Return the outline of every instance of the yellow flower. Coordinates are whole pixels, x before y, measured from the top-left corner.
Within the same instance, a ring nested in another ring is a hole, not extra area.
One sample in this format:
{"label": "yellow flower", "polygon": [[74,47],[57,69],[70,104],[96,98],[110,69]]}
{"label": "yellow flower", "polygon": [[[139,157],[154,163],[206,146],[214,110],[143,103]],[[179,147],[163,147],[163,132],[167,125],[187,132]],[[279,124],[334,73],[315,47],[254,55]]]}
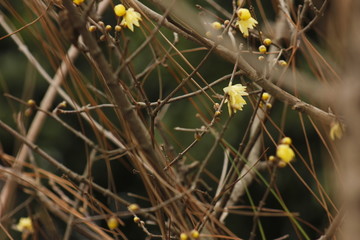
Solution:
{"label": "yellow flower", "polygon": [[237,110],[242,110],[243,106],[247,103],[246,102],[243,97],[244,96],[248,96],[248,93],[246,93],[246,87],[241,85],[242,84],[238,84],[230,86],[224,88],[223,90],[228,96],[228,100],[226,100],[228,103],[228,107],[229,113],[231,116],[232,112],[236,113]]}
{"label": "yellow flower", "polygon": [[85,1],[83,0],[73,0],[73,2],[74,4],[79,5]]}
{"label": "yellow flower", "polygon": [[244,37],[248,37],[249,35],[249,31],[247,30],[251,29],[259,23],[253,18],[252,18],[249,10],[245,8],[240,8],[237,13],[238,17],[238,21],[236,23],[236,27],[237,25],[239,26],[239,30],[242,32]]}
{"label": "yellow flower", "polygon": [[21,232],[27,231],[31,233],[35,232],[34,231],[31,218],[27,217],[23,218],[20,218],[19,222],[16,226],[16,230],[20,231]]}
{"label": "yellow flower", "polygon": [[333,140],[333,142],[336,138],[341,139],[343,134],[343,130],[341,124],[339,122],[335,122],[331,124],[330,135],[331,140]]}
{"label": "yellow flower", "polygon": [[131,31],[135,31],[134,30],[133,24],[134,25],[138,27],[140,26],[139,21],[140,20],[142,20],[141,17],[140,13],[136,12],[133,8],[129,8],[128,10],[127,8],[125,15],[124,15],[122,20],[120,24],[120,25],[128,27]]}
{"label": "yellow flower", "polygon": [[107,224],[109,229],[112,230],[116,229],[118,226],[118,222],[116,218],[114,217],[112,217],[108,219]]}
{"label": "yellow flower", "polygon": [[294,152],[288,144],[281,144],[279,145],[278,145],[276,153],[277,157],[278,157],[283,161],[286,163],[290,163],[293,159],[295,157],[295,153]]}

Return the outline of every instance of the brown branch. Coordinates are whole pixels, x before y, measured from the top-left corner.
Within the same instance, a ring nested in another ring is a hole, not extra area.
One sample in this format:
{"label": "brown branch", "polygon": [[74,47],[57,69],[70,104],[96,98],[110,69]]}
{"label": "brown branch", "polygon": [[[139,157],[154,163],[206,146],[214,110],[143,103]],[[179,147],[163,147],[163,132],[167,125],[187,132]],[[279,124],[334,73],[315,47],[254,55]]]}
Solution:
{"label": "brown branch", "polygon": [[[261,87],[267,92],[282,102],[287,104],[293,109],[297,111],[302,112],[308,115],[312,118],[317,119],[329,125],[335,120],[335,116],[331,113],[326,112],[314,106],[303,101],[291,94],[282,89],[271,82],[267,79],[261,76],[256,69],[249,64],[242,56],[238,56],[238,66],[253,83],[255,83]],[[201,45],[210,49],[216,44],[212,41],[201,36],[197,34],[195,35],[191,35],[176,26],[168,21],[163,21],[163,26],[168,28],[171,30],[176,32],[185,38],[193,41]],[[221,57],[226,60],[234,64],[236,63],[237,58],[237,54],[226,47],[222,45],[216,45],[214,52]],[[155,12],[140,2],[136,1],[138,7],[151,19],[158,22],[161,17],[162,16]]]}
{"label": "brown branch", "polygon": [[16,131],[0,120],[0,127],[15,137],[26,145],[32,150],[37,153],[43,158],[60,170],[68,176],[73,179],[77,181],[85,183],[91,186],[92,188],[106,196],[110,197],[119,202],[125,205],[129,205],[130,203],[124,200],[115,194],[95,183],[74,172],[65,166],[49,155],[44,151],[25,137],[20,134]]}
{"label": "brown branch", "polygon": [[80,33],[83,38],[84,44],[88,47],[90,55],[98,66],[98,68],[102,75],[102,79],[106,85],[112,96],[113,100],[116,104],[123,119],[125,119],[129,128],[141,150],[143,150],[147,155],[148,159],[150,159],[154,166],[160,166],[157,164],[161,163],[162,156],[156,151],[152,147],[150,135],[133,106],[127,97],[125,92],[120,85],[119,79],[116,77],[93,36],[86,28],[85,25],[84,17],[79,16],[78,12],[71,0],[62,1],[69,14],[69,18],[74,24],[74,28]]}

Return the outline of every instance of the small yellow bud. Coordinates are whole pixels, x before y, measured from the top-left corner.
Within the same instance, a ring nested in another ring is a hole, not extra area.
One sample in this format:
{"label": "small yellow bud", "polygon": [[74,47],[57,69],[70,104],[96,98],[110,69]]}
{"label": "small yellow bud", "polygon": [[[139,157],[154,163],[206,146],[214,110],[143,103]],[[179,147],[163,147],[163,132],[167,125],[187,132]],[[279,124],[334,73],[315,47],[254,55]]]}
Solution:
{"label": "small yellow bud", "polygon": [[258,59],[260,61],[262,61],[266,58],[263,56],[259,56]]}
{"label": "small yellow bud", "polygon": [[140,218],[136,216],[133,218],[133,220],[135,223],[139,223],[140,222]]}
{"label": "small yellow bud", "polygon": [[195,239],[198,239],[200,236],[199,232],[196,230],[192,230],[191,233],[191,237]]}
{"label": "small yellow bud", "polygon": [[118,226],[118,220],[114,217],[112,217],[108,219],[107,224],[109,229],[112,230],[116,229]]}
{"label": "small yellow bud", "polygon": [[212,35],[210,31],[208,31],[205,33],[206,37],[211,37]]}
{"label": "small yellow bud", "polygon": [[122,28],[120,25],[116,25],[115,27],[115,31],[118,32],[119,32],[123,29]]}
{"label": "small yellow bud", "polygon": [[279,65],[283,67],[287,66],[287,62],[283,60],[279,60],[278,63]]}
{"label": "small yellow bud", "polygon": [[99,21],[98,24],[102,27],[106,26],[105,25],[103,21]]}
{"label": "small yellow bud", "polygon": [[140,208],[141,207],[137,204],[131,204],[128,206],[128,210],[134,212],[138,211]]}
{"label": "small yellow bud", "polygon": [[106,25],[105,30],[108,32],[112,30],[112,26],[110,25]]}
{"label": "small yellow bud", "polygon": [[271,155],[271,157],[270,155],[268,159],[270,162],[274,162],[276,160],[275,156]]}
{"label": "small yellow bud", "polygon": [[220,104],[219,103],[215,103],[213,106],[214,110],[218,110],[220,106]]}
{"label": "small yellow bud", "polygon": [[219,117],[217,116],[221,115],[221,111],[217,110],[216,112],[215,110],[215,117]]}
{"label": "small yellow bud", "polygon": [[266,53],[267,49],[265,45],[260,45],[258,49],[259,49],[259,52],[264,53]]}
{"label": "small yellow bud", "polygon": [[284,144],[291,145],[292,143],[292,139],[289,137],[285,137],[281,139],[281,143]]}
{"label": "small yellow bud", "polygon": [[124,5],[123,4],[119,4],[114,7],[114,11],[116,15],[116,16],[121,17],[125,15],[126,13],[126,9]]}
{"label": "small yellow bud", "polygon": [[282,168],[286,167],[287,163],[283,161],[279,161],[278,163],[278,167]]}
{"label": "small yellow bud", "polygon": [[266,38],[263,40],[263,44],[266,46],[268,46],[272,44],[272,40],[268,38]]}
{"label": "small yellow bud", "polygon": [[288,144],[281,144],[277,146],[276,156],[280,158],[283,161],[287,163],[291,162],[295,156],[295,154],[293,150],[292,150]]}
{"label": "small yellow bud", "polygon": [[88,30],[89,32],[93,32],[97,30],[97,27],[93,25],[89,26]]}
{"label": "small yellow bud", "polygon": [[263,101],[267,101],[270,97],[271,95],[269,93],[265,92],[262,94],[262,99]]}
{"label": "small yellow bud", "polygon": [[220,23],[216,21],[212,23],[211,26],[212,28],[216,30],[220,30],[222,27],[221,23]]}
{"label": "small yellow bud", "polygon": [[341,139],[343,134],[343,129],[340,123],[338,122],[334,122],[331,124],[330,133],[330,137],[332,141],[333,139],[333,142],[336,138]]}
{"label": "small yellow bud", "polygon": [[249,10],[245,8],[240,8],[237,13],[239,19],[243,21],[246,21],[250,19],[251,18],[251,14]]}
{"label": "small yellow bud", "polygon": [[180,236],[180,240],[188,240],[189,238],[187,234],[185,233],[181,233]]}
{"label": "small yellow bud", "polygon": [[27,104],[30,106],[28,107],[32,107],[36,106],[36,102],[32,99],[29,99],[27,102]]}
{"label": "small yellow bud", "polygon": [[266,103],[266,107],[269,109],[273,108],[272,107],[272,104],[270,103]]}
{"label": "small yellow bud", "polygon": [[227,25],[231,22],[229,20],[225,20],[224,23],[224,25]]}
{"label": "small yellow bud", "polygon": [[74,4],[79,5],[85,1],[83,0],[73,0],[73,2]]}

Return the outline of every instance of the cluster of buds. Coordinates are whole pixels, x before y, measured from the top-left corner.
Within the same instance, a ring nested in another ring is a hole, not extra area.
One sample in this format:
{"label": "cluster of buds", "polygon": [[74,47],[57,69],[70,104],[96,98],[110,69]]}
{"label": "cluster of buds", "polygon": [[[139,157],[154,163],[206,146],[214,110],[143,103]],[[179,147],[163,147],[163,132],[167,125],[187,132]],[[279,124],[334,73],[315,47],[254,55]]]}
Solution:
{"label": "cluster of buds", "polygon": [[199,231],[198,231],[194,229],[194,230],[191,231],[190,234],[186,233],[181,233],[180,236],[180,240],[198,239],[200,238],[200,234]]}
{"label": "cluster of buds", "polygon": [[280,167],[284,167],[288,165],[294,159],[295,155],[295,154],[290,145],[292,144],[292,142],[291,138],[287,137],[283,137],[285,138],[281,139],[280,143],[277,147],[276,152],[276,158],[275,156],[271,156],[269,157],[269,161],[275,163]]}

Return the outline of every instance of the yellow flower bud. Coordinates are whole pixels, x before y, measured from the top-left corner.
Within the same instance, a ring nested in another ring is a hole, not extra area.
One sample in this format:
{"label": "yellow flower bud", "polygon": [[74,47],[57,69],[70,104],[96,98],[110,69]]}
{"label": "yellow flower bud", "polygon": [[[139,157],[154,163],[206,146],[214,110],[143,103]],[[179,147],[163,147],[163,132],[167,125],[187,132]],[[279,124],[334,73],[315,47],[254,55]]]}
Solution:
{"label": "yellow flower bud", "polygon": [[122,29],[122,27],[118,25],[115,26],[115,31],[118,32],[120,32]]}
{"label": "yellow flower bud", "polygon": [[196,230],[192,230],[191,233],[191,237],[195,239],[198,239],[200,236],[199,232]]}
{"label": "yellow flower bud", "polygon": [[105,30],[108,32],[112,30],[112,26],[110,25],[106,25]]}
{"label": "yellow flower bud", "polygon": [[97,30],[97,27],[93,25],[89,26],[88,30],[89,32],[93,32]]}
{"label": "yellow flower bud", "polygon": [[276,156],[280,158],[280,159],[286,163],[288,163],[292,161],[295,156],[295,154],[293,150],[291,149],[289,145],[285,144],[281,144],[277,146]]}
{"label": "yellow flower bud", "polygon": [[222,27],[221,23],[220,23],[216,21],[212,23],[211,26],[212,28],[216,30],[220,30]]}
{"label": "yellow flower bud", "polygon": [[285,137],[281,139],[281,143],[284,144],[291,145],[292,143],[292,139],[289,137]]}
{"label": "yellow flower bud", "polygon": [[265,92],[262,94],[262,99],[263,101],[267,101],[270,97],[271,95],[269,93]]}
{"label": "yellow flower bud", "polygon": [[99,21],[98,24],[102,27],[106,26],[105,25],[103,21]]}
{"label": "yellow flower bud", "polygon": [[188,240],[189,238],[187,234],[185,233],[181,233],[180,236],[180,240]]}
{"label": "yellow flower bud", "polygon": [[283,60],[279,60],[278,63],[279,65],[283,67],[287,66],[287,62]]}
{"label": "yellow flower bud", "polygon": [[140,218],[136,216],[133,218],[133,220],[135,223],[139,223],[140,222]]}
{"label": "yellow flower bud", "polygon": [[266,38],[263,40],[263,44],[266,46],[268,46],[272,44],[272,40],[268,38]]}
{"label": "yellow flower bud", "polygon": [[27,102],[27,103],[30,107],[34,107],[36,104],[36,103],[33,99],[29,99]]}
{"label": "yellow flower bud", "polygon": [[341,139],[343,134],[343,129],[340,123],[338,122],[334,122],[331,124],[330,133],[330,137],[332,141],[333,139],[333,142],[336,138]]}
{"label": "yellow flower bud", "polygon": [[271,157],[270,155],[268,159],[270,162],[274,162],[276,160],[275,156],[271,155]]}
{"label": "yellow flower bud", "polygon": [[140,208],[141,207],[137,204],[131,204],[128,206],[128,210],[134,212],[139,210]]}
{"label": "yellow flower bud", "polygon": [[118,226],[118,220],[114,217],[112,217],[108,219],[107,224],[109,229],[112,230],[116,229]]}
{"label": "yellow flower bud", "polygon": [[114,7],[114,11],[116,15],[116,16],[121,17],[125,15],[126,13],[126,9],[124,5],[122,4],[118,4]]}
{"label": "yellow flower bud", "polygon": [[258,59],[260,61],[262,61],[266,58],[263,56],[259,56]]}
{"label": "yellow flower bud", "polygon": [[266,53],[267,49],[265,45],[260,45],[259,47],[259,51],[262,53]]}

